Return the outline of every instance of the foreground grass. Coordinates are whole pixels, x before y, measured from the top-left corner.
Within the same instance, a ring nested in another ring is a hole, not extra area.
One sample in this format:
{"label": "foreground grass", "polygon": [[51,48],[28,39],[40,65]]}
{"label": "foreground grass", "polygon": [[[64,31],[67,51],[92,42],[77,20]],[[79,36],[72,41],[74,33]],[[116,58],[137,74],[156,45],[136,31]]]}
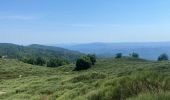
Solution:
{"label": "foreground grass", "polygon": [[154,62],[137,59],[123,58],[125,59],[98,59],[97,64],[90,69],[82,71],[76,72],[72,70],[76,67],[72,64],[64,66],[57,68],[50,68],[38,66],[34,66],[26,64],[13,60],[0,60],[0,99],[5,100],[126,100],[124,99],[133,100],[170,100],[170,62]]}

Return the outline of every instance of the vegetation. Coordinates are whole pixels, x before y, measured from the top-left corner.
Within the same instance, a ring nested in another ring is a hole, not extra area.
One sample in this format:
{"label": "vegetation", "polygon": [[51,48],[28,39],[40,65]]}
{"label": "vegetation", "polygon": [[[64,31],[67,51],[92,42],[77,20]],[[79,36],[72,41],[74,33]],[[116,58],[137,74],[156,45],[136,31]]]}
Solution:
{"label": "vegetation", "polygon": [[75,70],[78,70],[76,71],[81,70],[82,70],[90,68],[92,64],[90,57],[86,56],[82,56],[84,57],[79,58],[76,63],[76,66]]}
{"label": "vegetation", "polygon": [[117,53],[115,57],[116,59],[121,58],[122,58],[122,53]]}
{"label": "vegetation", "polygon": [[25,63],[26,63],[34,65],[44,66],[51,67],[56,67],[68,64],[70,63],[66,60],[57,58],[51,58],[47,61],[41,57],[34,58],[30,57],[29,58],[25,58],[21,60]]}
{"label": "vegetation", "polygon": [[168,61],[160,62],[156,62],[148,61],[141,59],[126,58],[116,59],[109,58],[107,59],[98,59],[95,65],[88,70],[76,71],[71,71],[75,68],[74,64],[65,65],[60,67],[54,68],[45,67],[27,64],[16,60],[0,59],[0,99],[3,100],[170,100],[170,62]]}
{"label": "vegetation", "polygon": [[45,58],[44,60],[42,57],[37,57],[35,63],[37,65],[44,66],[42,65],[46,64]]}
{"label": "vegetation", "polygon": [[50,59],[47,63],[47,67],[56,67],[64,65],[69,64],[69,62],[65,60],[52,58],[53,59]]}
{"label": "vegetation", "polygon": [[0,43],[0,55],[2,56],[6,56],[8,58],[17,59],[22,61],[27,62],[27,60],[30,60],[32,65],[32,61],[37,59],[37,57],[40,57],[47,61],[52,58],[58,58],[69,61],[70,62],[75,62],[77,58],[78,58],[84,54],[78,52],[65,49],[61,48],[48,46],[38,45],[34,44],[34,45],[27,46],[23,46],[12,44],[4,43]]}
{"label": "vegetation", "polygon": [[81,58],[77,59],[76,64],[76,68],[74,69],[78,71],[79,70],[89,69],[87,68],[89,68],[93,65],[95,65],[96,61],[96,57],[97,56],[93,55],[88,54],[87,56],[82,56]]}
{"label": "vegetation", "polygon": [[169,59],[168,55],[164,53],[165,54],[161,54],[158,58],[158,61],[164,61],[169,60]]}
{"label": "vegetation", "polygon": [[139,54],[138,54],[134,52],[133,53],[129,55],[133,58],[139,58]]}
{"label": "vegetation", "polygon": [[93,55],[88,54],[87,57],[89,57],[92,64],[93,65],[95,65],[96,61],[96,57],[93,53]]}
{"label": "vegetation", "polygon": [[30,64],[34,65],[36,61],[35,60],[34,58],[30,57],[26,58],[21,59],[21,61],[24,61],[22,62]]}

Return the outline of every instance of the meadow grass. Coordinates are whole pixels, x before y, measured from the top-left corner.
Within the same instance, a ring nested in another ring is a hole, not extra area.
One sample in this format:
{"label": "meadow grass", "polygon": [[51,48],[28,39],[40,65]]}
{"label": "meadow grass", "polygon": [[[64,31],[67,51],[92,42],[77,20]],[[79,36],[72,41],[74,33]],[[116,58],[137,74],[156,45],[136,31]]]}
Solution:
{"label": "meadow grass", "polygon": [[26,64],[15,60],[8,60],[0,59],[0,99],[5,100],[127,100],[166,100],[170,99],[170,62],[166,61],[167,62],[162,62],[148,61],[140,59],[125,58],[119,59],[107,58],[109,59],[98,59],[96,65],[91,68],[87,70],[77,71],[73,71],[76,65],[72,64],[63,66],[56,68],[51,68]]}

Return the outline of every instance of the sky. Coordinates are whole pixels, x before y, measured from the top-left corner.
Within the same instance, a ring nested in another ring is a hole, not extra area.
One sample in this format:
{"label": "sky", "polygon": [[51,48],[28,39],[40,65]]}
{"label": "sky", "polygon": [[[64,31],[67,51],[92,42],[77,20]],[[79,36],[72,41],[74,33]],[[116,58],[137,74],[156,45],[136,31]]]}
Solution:
{"label": "sky", "polygon": [[28,44],[47,44],[70,43],[79,43],[102,42],[149,42],[170,41],[170,0],[0,0],[0,42],[3,43]]}

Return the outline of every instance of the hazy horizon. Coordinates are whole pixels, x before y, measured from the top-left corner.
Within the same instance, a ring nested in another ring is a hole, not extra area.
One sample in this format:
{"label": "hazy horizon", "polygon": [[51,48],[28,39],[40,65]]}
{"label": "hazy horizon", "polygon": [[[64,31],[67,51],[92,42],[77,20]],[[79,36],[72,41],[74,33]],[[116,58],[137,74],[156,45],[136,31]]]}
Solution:
{"label": "hazy horizon", "polygon": [[0,1],[0,43],[10,43],[26,45],[31,44],[57,44],[80,43],[87,43],[102,42],[106,43],[135,42],[163,42],[170,41],[169,36],[170,38],[170,6],[169,8],[170,2],[169,0],[144,0],[140,1],[132,0],[122,0],[118,1],[106,0],[76,0],[72,1],[68,0],[62,0],[58,1],[54,0],[49,1],[45,0],[10,0],[6,1]]}
{"label": "hazy horizon", "polygon": [[5,42],[0,42],[1,43],[13,44],[20,45],[24,45],[25,46],[37,44],[37,45],[41,45],[54,46],[61,45],[59,46],[64,45],[79,45],[94,44],[159,44],[160,43],[161,44],[170,43],[170,41],[153,41],[147,42],[149,41],[145,42],[80,42],[74,43],[76,42],[70,43],[54,43],[50,44],[44,43],[46,44],[40,43],[30,43],[26,44],[28,43],[22,44],[24,43],[19,43]]}

